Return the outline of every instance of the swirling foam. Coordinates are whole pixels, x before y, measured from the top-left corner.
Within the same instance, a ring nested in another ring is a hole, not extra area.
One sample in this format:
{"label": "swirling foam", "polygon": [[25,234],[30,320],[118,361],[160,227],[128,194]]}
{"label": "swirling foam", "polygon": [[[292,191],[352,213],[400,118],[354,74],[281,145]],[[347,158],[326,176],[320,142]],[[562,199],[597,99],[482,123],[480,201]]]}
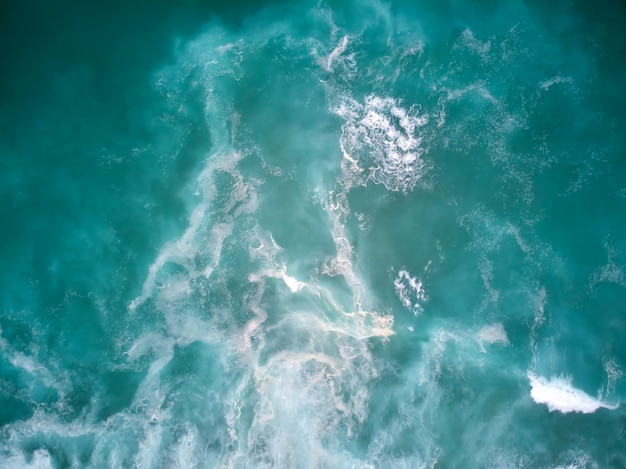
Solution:
{"label": "swirling foam", "polygon": [[423,303],[427,300],[427,296],[423,284],[422,280],[411,276],[407,270],[400,270],[394,282],[394,288],[397,296],[405,307],[411,311],[417,316],[423,309]]}
{"label": "swirling foam", "polygon": [[404,107],[400,101],[391,97],[381,97],[373,94],[366,97],[363,103],[347,97],[341,100],[339,104],[333,107],[332,111],[345,120],[340,141],[341,150],[345,159],[350,162],[359,173],[365,170],[366,178],[360,182],[365,185],[370,179],[377,184],[383,184],[387,189],[406,193],[414,189],[427,167],[426,163],[422,157],[426,151],[420,131],[429,121],[429,114],[422,114],[418,106]]}

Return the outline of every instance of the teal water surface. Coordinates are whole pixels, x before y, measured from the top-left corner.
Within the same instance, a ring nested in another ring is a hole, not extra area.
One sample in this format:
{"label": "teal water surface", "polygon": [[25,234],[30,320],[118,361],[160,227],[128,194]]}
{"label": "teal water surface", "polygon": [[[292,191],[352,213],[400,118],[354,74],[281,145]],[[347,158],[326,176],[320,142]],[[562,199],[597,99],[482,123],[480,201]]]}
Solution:
{"label": "teal water surface", "polygon": [[88,3],[67,1],[6,4],[0,17],[4,67],[0,81],[0,179],[2,227],[0,255],[0,467],[15,468],[420,468],[583,468],[626,467],[626,414],[620,402],[626,395],[626,190],[625,7],[619,3],[488,1],[179,2]]}

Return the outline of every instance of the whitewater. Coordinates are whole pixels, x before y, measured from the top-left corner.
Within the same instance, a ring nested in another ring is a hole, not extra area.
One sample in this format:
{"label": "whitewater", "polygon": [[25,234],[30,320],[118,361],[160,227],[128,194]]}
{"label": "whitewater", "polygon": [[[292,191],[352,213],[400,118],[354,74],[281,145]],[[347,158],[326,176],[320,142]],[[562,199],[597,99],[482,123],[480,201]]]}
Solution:
{"label": "whitewater", "polygon": [[615,1],[592,10],[582,2],[310,2],[251,4],[186,3],[180,6],[80,6],[68,1],[64,7],[11,7],[3,37],[12,47],[1,88],[3,220],[0,310],[0,467],[13,468],[510,468],[626,467],[626,415],[623,407],[626,316],[626,182],[621,84],[626,76],[626,37],[620,29],[626,10]]}

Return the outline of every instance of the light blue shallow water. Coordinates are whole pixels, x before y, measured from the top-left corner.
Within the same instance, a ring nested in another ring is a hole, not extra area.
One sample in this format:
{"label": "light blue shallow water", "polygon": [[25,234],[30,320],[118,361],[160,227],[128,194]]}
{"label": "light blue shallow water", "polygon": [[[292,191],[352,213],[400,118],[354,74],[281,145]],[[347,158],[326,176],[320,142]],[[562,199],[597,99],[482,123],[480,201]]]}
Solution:
{"label": "light blue shallow water", "polygon": [[0,89],[2,228],[0,252],[0,467],[214,468],[626,467],[626,416],[624,412],[626,351],[626,183],[623,85],[626,81],[624,6],[510,1],[316,2],[221,5],[187,1],[175,8],[165,4],[42,5],[32,2],[4,8],[1,30],[5,53]]}

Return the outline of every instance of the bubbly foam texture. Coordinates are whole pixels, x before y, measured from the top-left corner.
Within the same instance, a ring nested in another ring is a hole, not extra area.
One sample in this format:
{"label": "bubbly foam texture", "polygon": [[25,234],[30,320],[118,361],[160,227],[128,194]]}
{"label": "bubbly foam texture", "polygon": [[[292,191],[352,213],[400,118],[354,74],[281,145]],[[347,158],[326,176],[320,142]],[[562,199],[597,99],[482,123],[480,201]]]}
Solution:
{"label": "bubbly foam texture", "polygon": [[478,339],[481,346],[483,352],[485,351],[484,344],[499,344],[503,346],[507,346],[511,344],[510,343],[506,331],[501,323],[493,323],[495,324],[488,325],[479,330],[478,335]]}
{"label": "bubbly foam texture", "polygon": [[427,296],[422,281],[416,277],[412,277],[406,270],[400,270],[394,282],[394,287],[396,294],[404,306],[416,315],[423,311],[423,303],[427,300]]}
{"label": "bubbly foam texture", "polygon": [[350,98],[343,99],[331,110],[346,121],[342,128],[340,146],[345,159],[354,167],[355,175],[364,171],[366,176],[360,180],[360,184],[366,184],[368,180],[381,184],[393,191],[408,192],[414,189],[427,167],[423,157],[426,150],[423,145],[423,137],[419,130],[429,122],[429,115],[421,114],[418,106],[403,107],[401,102],[393,98],[368,95],[362,103]]}
{"label": "bubbly foam texture", "polygon": [[583,413],[592,413],[601,408],[613,410],[617,409],[620,404],[610,405],[595,399],[579,389],[573,387],[571,379],[565,377],[548,379],[534,375],[529,371],[528,376],[531,386],[531,397],[536,403],[546,405],[550,411],[558,411],[562,413],[576,412]]}
{"label": "bubbly foam texture", "polygon": [[604,362],[604,368],[607,378],[606,390],[609,394],[615,391],[615,387],[618,381],[622,380],[624,373],[618,362],[615,358],[610,358]]}

